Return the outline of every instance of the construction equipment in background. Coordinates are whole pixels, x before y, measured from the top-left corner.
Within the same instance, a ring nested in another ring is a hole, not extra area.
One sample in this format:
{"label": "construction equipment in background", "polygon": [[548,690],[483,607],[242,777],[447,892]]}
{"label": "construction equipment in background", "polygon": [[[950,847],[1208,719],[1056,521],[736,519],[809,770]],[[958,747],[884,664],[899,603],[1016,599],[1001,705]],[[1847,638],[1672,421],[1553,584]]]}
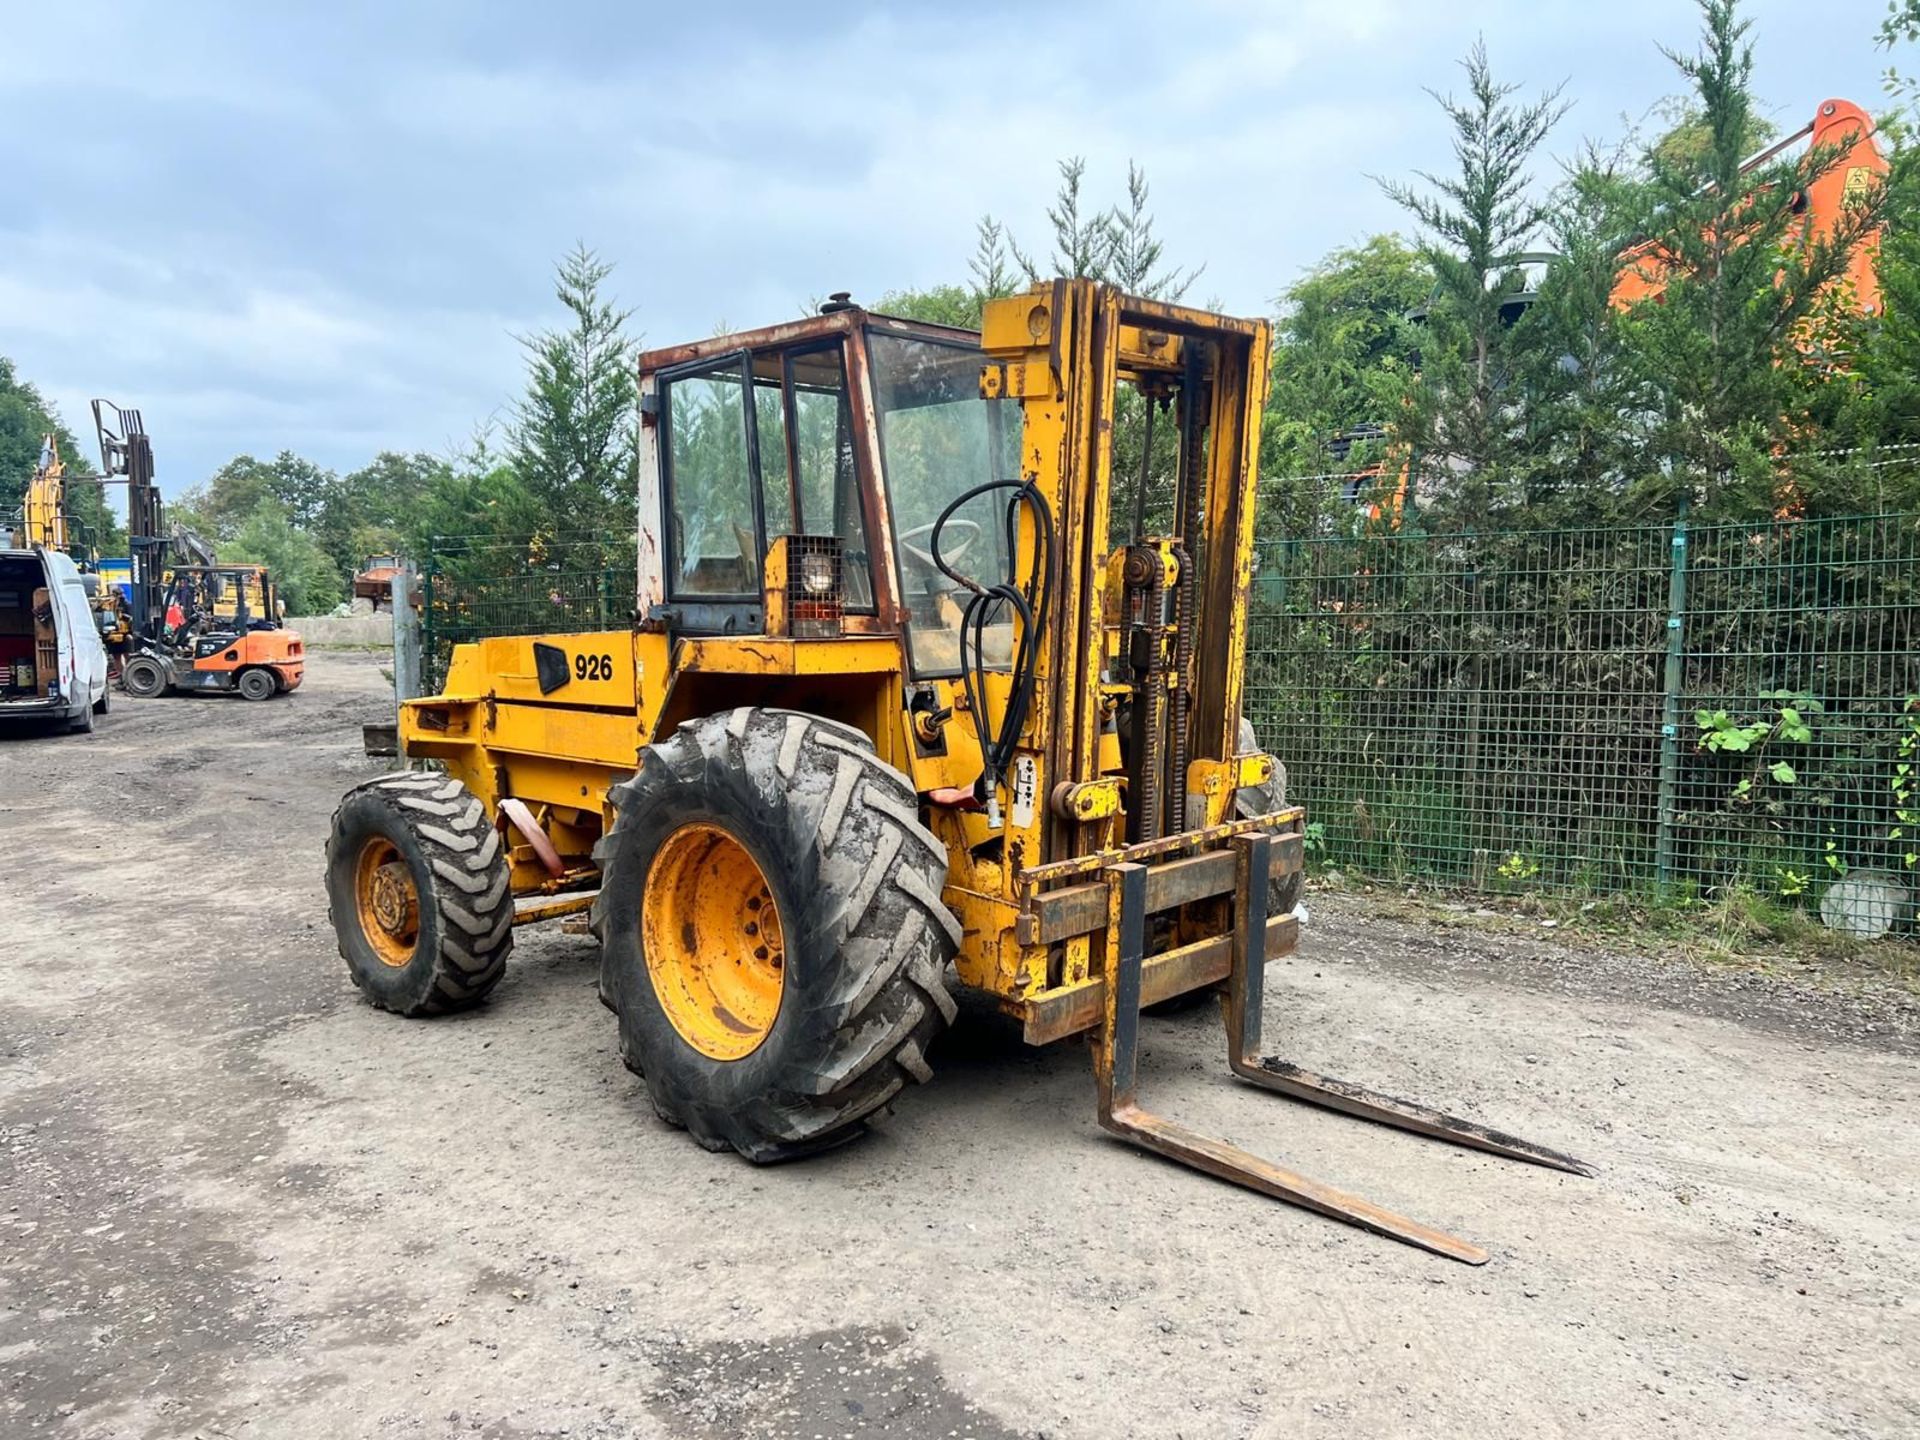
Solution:
{"label": "construction equipment in background", "polygon": [[[602,950],[600,993],[658,1114],[705,1146],[771,1162],[837,1145],[929,1070],[929,1045],[956,1015],[946,965],[1018,1021],[1031,1044],[1091,1035],[1100,1124],[1137,1145],[1255,1190],[1471,1264],[1486,1251],[1159,1117],[1139,1096],[1141,1007],[1202,990],[1222,992],[1232,1073],[1263,1089],[1495,1154],[1585,1174],[1570,1156],[1260,1054],[1264,965],[1295,948],[1304,818],[1240,715],[1253,554],[1256,466],[1270,327],[1066,279],[987,305],[982,335],[878,315],[837,297],[816,317],[647,353],[640,358],[639,610],[631,630],[489,638],[455,648],[443,693],[403,704],[398,726],[405,755],[445,768],[383,775],[344,796],[328,844],[329,909],[350,974],[373,1004],[410,1016],[473,1005],[500,981],[516,925],[589,910]],[[1115,477],[1111,432],[1126,413],[1177,427],[1177,474]]]}
{"label": "construction equipment in background", "polygon": [[[39,460],[22,497],[21,523],[14,534],[13,545],[18,549],[36,548],[63,553],[74,562],[86,593],[93,626],[106,650],[109,678],[116,678],[131,635],[130,615],[125,595],[103,575],[103,565],[93,533],[72,514],[68,503],[70,481],[56,434],[44,434]],[[85,483],[99,483],[101,476],[74,477]]]}
{"label": "construction equipment in background", "polygon": [[125,481],[128,489],[130,636],[119,676],[126,692],[142,699],[174,692],[235,693],[249,700],[265,700],[298,688],[304,677],[304,645],[299,635],[283,626],[283,612],[266,566],[219,562],[213,547],[185,527],[169,527],[154,476],[152,449],[139,412],[96,399],[92,404],[105,479]]}
{"label": "construction equipment in background", "polygon": [[162,627],[156,636],[141,642],[122,668],[122,684],[129,694],[143,699],[173,692],[228,692],[256,702],[296,689],[303,680],[304,652],[301,637],[281,625],[282,612],[268,571],[259,565],[177,565],[168,570]]}
{"label": "construction equipment in background", "polygon": [[[1829,239],[1849,204],[1890,175],[1889,163],[1878,147],[1873,119],[1859,106],[1840,98],[1822,101],[1812,121],[1741,163],[1743,175],[1770,162],[1805,139],[1809,160],[1819,156],[1827,162],[1817,175],[1788,197],[1788,208],[1797,219],[1786,237],[1795,246]],[[1412,457],[1388,438],[1386,427],[1374,424],[1343,431],[1328,446],[1336,461],[1343,461],[1356,443],[1387,447],[1383,456],[1343,477],[1344,495],[1372,519],[1397,524],[1413,494]],[[1672,279],[1672,260],[1650,239],[1623,250],[1609,302],[1617,311],[1660,298]],[[1488,280],[1512,279],[1516,286],[1502,294],[1500,317],[1503,326],[1515,325],[1537,301],[1544,272],[1561,258],[1549,252],[1532,252],[1500,260]],[[1877,268],[1878,231],[1866,236],[1849,258],[1840,286],[1849,305],[1863,315],[1879,314],[1882,300]],[[1424,318],[1424,307],[1408,317],[1418,322]]]}
{"label": "construction equipment in background", "polygon": [[55,434],[46,433],[43,440],[38,462],[22,497],[21,526],[12,539],[15,547],[42,546],[66,552],[69,547],[69,519],[66,500],[66,468]]}
{"label": "construction equipment in background", "polygon": [[352,578],[351,598],[368,600],[377,614],[384,603],[391,607],[393,581],[407,563],[401,556],[390,554],[370,556]]}
{"label": "construction equipment in background", "polygon": [[[1811,121],[1742,163],[1741,173],[1750,173],[1805,139],[1810,160],[1818,156],[1827,162],[1817,175],[1788,197],[1788,208],[1797,219],[1787,238],[1792,245],[1804,245],[1828,239],[1842,219],[1847,206],[1890,175],[1889,163],[1877,145],[1873,119],[1857,104],[1838,98],[1822,102]],[[1614,307],[1624,309],[1663,293],[1671,277],[1671,264],[1656,242],[1646,241],[1625,251],[1611,298]],[[1867,316],[1879,313],[1882,304],[1877,269],[1878,232],[1858,246],[1849,260],[1843,282],[1850,305]]]}

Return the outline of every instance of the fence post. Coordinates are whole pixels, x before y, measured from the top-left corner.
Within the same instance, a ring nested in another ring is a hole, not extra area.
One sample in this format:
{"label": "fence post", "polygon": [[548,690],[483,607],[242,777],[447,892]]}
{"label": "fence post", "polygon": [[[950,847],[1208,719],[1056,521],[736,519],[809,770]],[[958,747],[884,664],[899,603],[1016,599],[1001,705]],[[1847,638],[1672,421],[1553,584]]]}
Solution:
{"label": "fence post", "polygon": [[598,629],[603,630],[609,629],[612,609],[613,581],[613,571],[611,567],[603,567],[598,586]]}
{"label": "fence post", "polygon": [[415,602],[415,575],[410,566],[403,566],[394,575],[391,584],[391,600],[393,623],[394,684],[396,701],[401,702],[418,697],[423,693],[422,678],[421,612]]}
{"label": "fence post", "polygon": [[1663,892],[1671,886],[1675,864],[1677,795],[1679,786],[1681,702],[1684,677],[1684,638],[1688,568],[1687,495],[1683,491],[1678,500],[1672,530],[1663,696],[1655,869],[1656,887]]}
{"label": "fence post", "polygon": [[421,683],[424,689],[428,682],[428,670],[437,651],[438,639],[435,632],[435,583],[437,563],[430,545],[425,565],[420,575],[421,590],[420,665]]}

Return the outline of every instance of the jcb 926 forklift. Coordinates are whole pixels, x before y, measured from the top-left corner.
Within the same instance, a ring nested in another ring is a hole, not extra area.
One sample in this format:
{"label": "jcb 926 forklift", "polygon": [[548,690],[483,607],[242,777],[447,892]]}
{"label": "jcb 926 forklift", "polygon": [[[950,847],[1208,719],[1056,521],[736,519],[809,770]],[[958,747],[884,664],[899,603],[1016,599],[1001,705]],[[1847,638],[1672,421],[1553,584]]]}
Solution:
{"label": "jcb 926 forklift", "polygon": [[[929,1045],[957,1013],[947,974],[991,996],[1035,1045],[1090,1034],[1101,1125],[1145,1148],[1268,1194],[1472,1264],[1484,1250],[1168,1121],[1143,1107],[1137,1086],[1141,1008],[1202,989],[1222,993],[1231,1071],[1255,1086],[1467,1146],[1579,1173],[1569,1156],[1260,1055],[1264,964],[1294,949],[1304,813],[1276,797],[1277,769],[1239,717],[1253,560],[1256,460],[1270,343],[1268,327],[1068,280],[988,303],[981,335],[872,314],[837,299],[818,317],[644,354],[637,617],[628,631],[492,638],[455,648],[443,693],[405,703],[397,728],[413,769],[361,784],[342,799],[327,848],[330,913],[352,978],[375,1005],[414,1016],[475,1004],[500,980],[516,925],[588,909],[602,950],[600,992],[657,1113],[707,1147],[775,1161],[843,1142],[908,1085],[930,1079]],[[1178,471],[1163,524],[1114,471],[1111,437],[1123,387],[1136,387],[1177,432]]]}

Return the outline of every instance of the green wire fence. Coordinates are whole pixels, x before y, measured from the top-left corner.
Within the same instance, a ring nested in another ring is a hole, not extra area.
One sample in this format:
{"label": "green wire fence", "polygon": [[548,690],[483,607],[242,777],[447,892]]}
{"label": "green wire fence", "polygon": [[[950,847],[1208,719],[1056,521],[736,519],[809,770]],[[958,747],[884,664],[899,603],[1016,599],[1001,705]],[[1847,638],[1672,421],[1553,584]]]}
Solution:
{"label": "green wire fence", "polygon": [[635,541],[611,542],[602,537],[538,536],[528,539],[434,537],[420,563],[423,694],[440,689],[454,646],[486,637],[627,628],[633,618],[637,585]]}
{"label": "green wire fence", "polygon": [[[1485,534],[1391,531],[1264,543],[1251,616],[1246,710],[1264,744],[1287,764],[1292,797],[1307,805],[1315,864],[1470,891],[1655,892],[1709,897],[1738,885],[1800,905],[1865,934],[1912,925],[1920,810],[1920,516],[1883,514],[1742,524],[1666,524]],[[428,690],[439,687],[453,644],[492,635],[626,627],[636,602],[633,548],[598,537],[436,540],[422,563],[423,648]]]}
{"label": "green wire fence", "polygon": [[1476,535],[1403,532],[1274,542],[1263,549],[1251,630],[1247,711],[1266,745],[1287,763],[1293,797],[1307,806],[1319,863],[1472,890],[1656,891],[1706,894],[1741,885],[1828,912],[1829,921],[1872,934],[1906,920],[1915,888],[1920,708],[1920,519],[1906,514],[1692,526],[1686,524]]}

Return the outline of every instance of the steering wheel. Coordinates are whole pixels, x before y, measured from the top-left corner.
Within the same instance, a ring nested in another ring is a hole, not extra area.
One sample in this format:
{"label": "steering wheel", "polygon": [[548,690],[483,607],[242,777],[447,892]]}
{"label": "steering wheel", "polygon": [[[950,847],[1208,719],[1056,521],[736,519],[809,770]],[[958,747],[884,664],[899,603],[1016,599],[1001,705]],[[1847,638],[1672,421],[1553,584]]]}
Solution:
{"label": "steering wheel", "polygon": [[[962,534],[956,545],[943,549],[941,559],[951,564],[963,559],[981,532],[980,523],[965,518],[949,517],[942,528],[946,531],[960,530]],[[939,564],[930,550],[923,549],[911,543],[914,539],[930,536],[940,522],[936,521],[907,529],[897,537],[901,546],[932,572],[941,573]]]}

